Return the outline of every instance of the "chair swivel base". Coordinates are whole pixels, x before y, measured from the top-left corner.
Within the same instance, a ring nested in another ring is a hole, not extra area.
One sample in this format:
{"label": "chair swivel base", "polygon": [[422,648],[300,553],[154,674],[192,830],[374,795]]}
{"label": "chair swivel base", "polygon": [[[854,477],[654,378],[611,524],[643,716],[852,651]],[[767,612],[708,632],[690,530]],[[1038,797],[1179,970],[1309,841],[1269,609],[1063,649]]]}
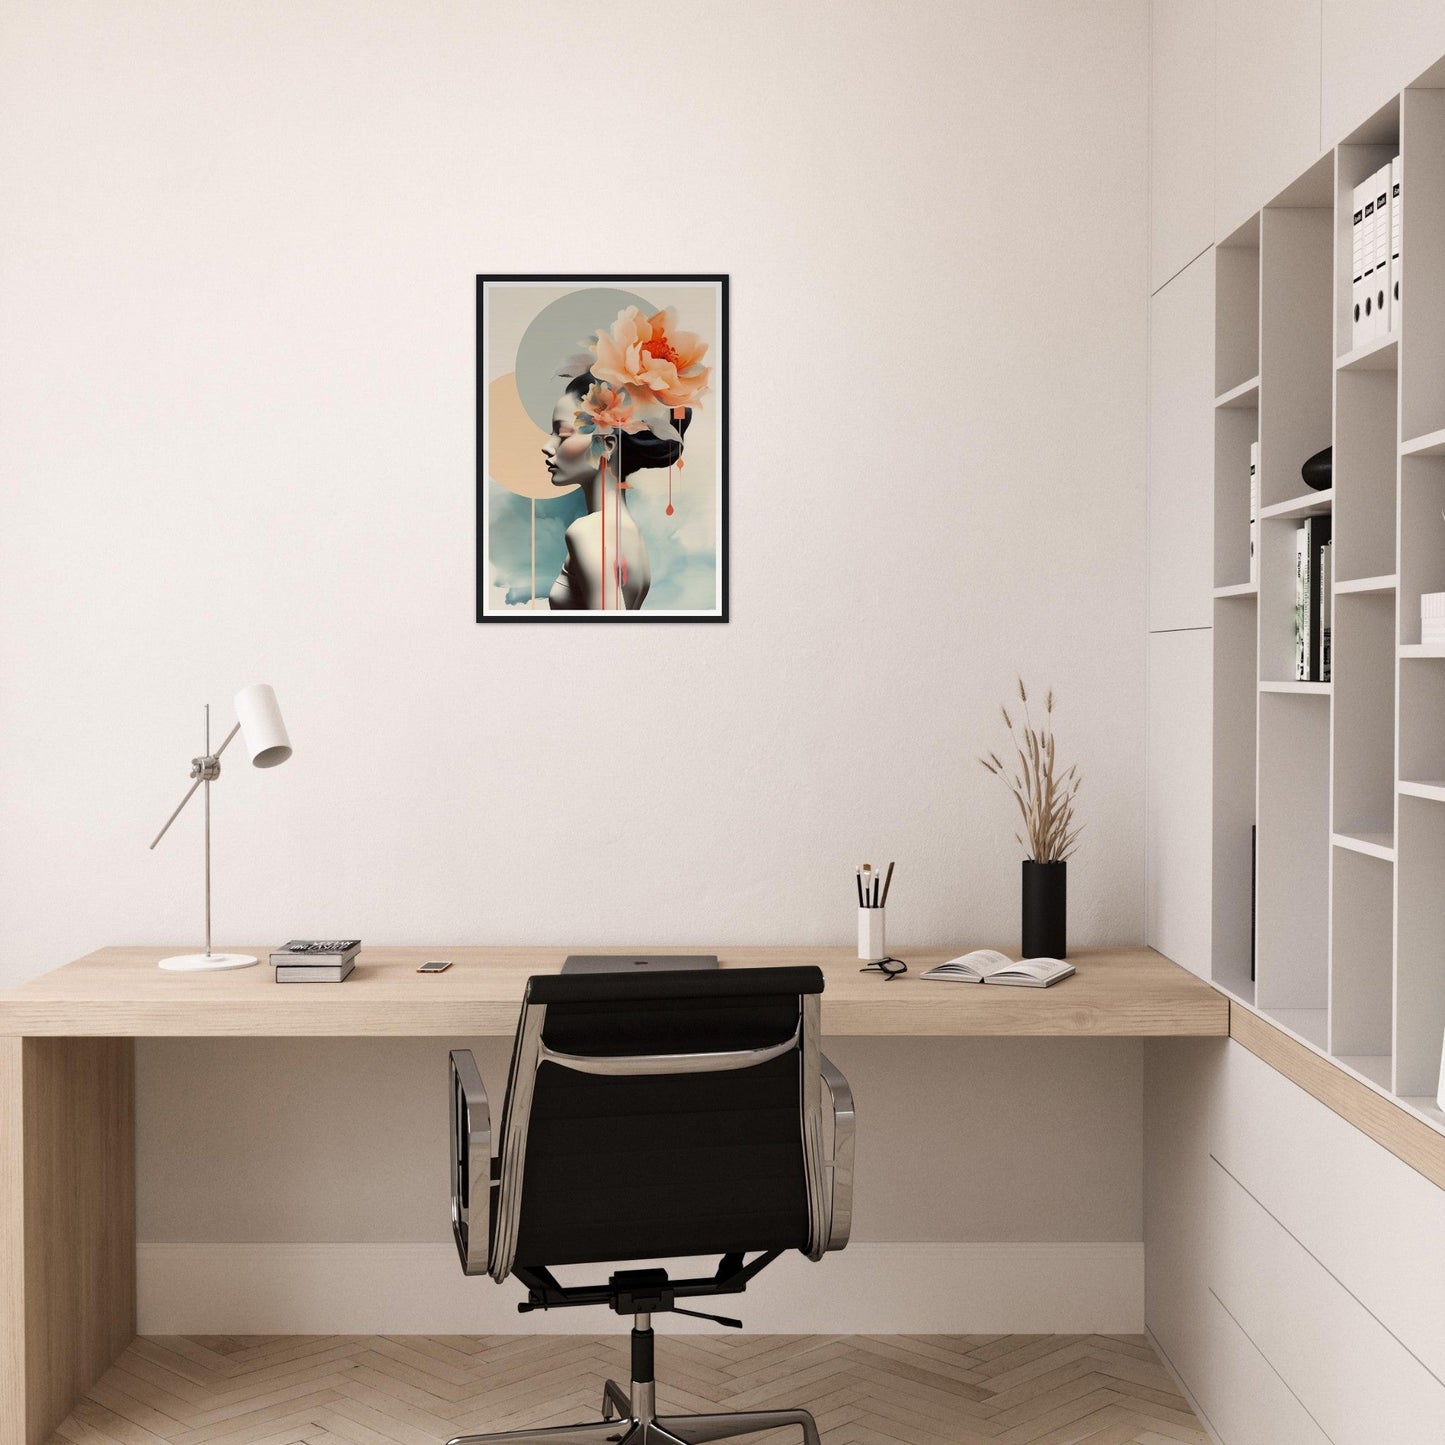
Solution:
{"label": "chair swivel base", "polygon": [[653,1411],[655,1386],[653,1382],[634,1382],[630,1396],[616,1381],[608,1380],[604,1389],[602,1421],[574,1425],[455,1437],[448,1445],[702,1445],[706,1442],[729,1440],[792,1425],[801,1428],[804,1445],[822,1445],[812,1414],[802,1409],[656,1417]]}

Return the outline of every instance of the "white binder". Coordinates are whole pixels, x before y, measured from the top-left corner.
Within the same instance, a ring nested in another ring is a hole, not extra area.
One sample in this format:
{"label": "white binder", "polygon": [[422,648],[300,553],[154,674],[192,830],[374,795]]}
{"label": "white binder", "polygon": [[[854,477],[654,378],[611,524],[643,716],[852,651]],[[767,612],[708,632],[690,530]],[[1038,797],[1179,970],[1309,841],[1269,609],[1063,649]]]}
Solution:
{"label": "white binder", "polygon": [[1375,175],[1370,175],[1364,183],[1363,256],[1363,300],[1361,342],[1370,342],[1376,335],[1374,301],[1375,284],[1374,273],[1374,263],[1376,240],[1375,207]]}
{"label": "white binder", "polygon": [[1382,338],[1388,334],[1390,323],[1389,309],[1390,287],[1390,253],[1391,239],[1390,214],[1391,166],[1387,163],[1375,174],[1375,235],[1373,287],[1375,337]]}
{"label": "white binder", "polygon": [[1396,156],[1390,164],[1390,198],[1391,238],[1389,318],[1391,332],[1398,332],[1400,323],[1400,284],[1401,262],[1402,206],[1402,164],[1400,156]]}
{"label": "white binder", "polygon": [[1365,261],[1365,237],[1364,212],[1369,185],[1366,181],[1353,187],[1352,201],[1351,334],[1351,350],[1359,346],[1365,341],[1364,281]]}

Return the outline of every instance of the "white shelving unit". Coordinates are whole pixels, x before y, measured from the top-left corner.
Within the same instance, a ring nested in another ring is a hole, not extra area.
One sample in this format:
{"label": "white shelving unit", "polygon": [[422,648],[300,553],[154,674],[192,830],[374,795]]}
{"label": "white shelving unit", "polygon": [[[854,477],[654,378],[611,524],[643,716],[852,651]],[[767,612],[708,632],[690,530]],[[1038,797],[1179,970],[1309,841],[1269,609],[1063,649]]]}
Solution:
{"label": "white shelving unit", "polygon": [[[1435,1105],[1445,1024],[1445,647],[1420,644],[1419,596],[1445,587],[1445,71],[1445,62],[1368,120],[1216,248],[1215,389],[1213,982],[1445,1133],[1445,1117]],[[1405,157],[1402,309],[1392,335],[1355,347],[1351,338],[1351,204],[1353,187],[1398,153]],[[1301,517],[1331,514],[1334,570],[1331,682],[1298,682],[1293,677],[1294,534]],[[1310,493],[1301,482],[1301,463],[1326,445],[1333,445],[1334,487]],[[1249,451],[1259,442],[1258,558],[1252,570],[1249,533]]]}

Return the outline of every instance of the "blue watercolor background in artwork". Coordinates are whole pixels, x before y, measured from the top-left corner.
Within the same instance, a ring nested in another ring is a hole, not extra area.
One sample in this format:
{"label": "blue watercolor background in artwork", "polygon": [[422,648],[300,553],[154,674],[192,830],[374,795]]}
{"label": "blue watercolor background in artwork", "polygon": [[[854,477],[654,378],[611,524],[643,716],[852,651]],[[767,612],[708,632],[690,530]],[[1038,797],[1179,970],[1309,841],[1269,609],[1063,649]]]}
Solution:
{"label": "blue watercolor background in artwork", "polygon": [[[672,518],[666,515],[666,489],[643,484],[629,492],[628,507],[648,546],[653,582],[642,609],[707,610],[714,606],[716,558],[710,523],[705,530],[688,520],[682,499],[674,495],[679,507]],[[505,588],[508,606],[525,606],[531,595],[531,546],[532,502],[489,480],[489,554],[496,584]],[[586,510],[580,490],[536,502],[536,576],[538,597],[546,597],[566,558],[565,530]]]}

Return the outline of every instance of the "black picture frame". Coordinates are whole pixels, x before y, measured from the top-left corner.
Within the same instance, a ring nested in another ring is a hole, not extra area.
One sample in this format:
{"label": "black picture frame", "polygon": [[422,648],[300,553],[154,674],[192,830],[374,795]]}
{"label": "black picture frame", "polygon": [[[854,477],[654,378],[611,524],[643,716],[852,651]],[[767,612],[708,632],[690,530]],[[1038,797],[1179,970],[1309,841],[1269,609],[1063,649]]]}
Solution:
{"label": "black picture frame", "polygon": [[[476,623],[517,623],[549,626],[582,623],[634,626],[646,623],[727,623],[730,617],[730,536],[729,467],[730,393],[728,372],[730,355],[730,278],[728,274],[681,273],[599,274],[481,273],[476,274],[474,439],[475,443],[474,584]],[[482,425],[485,378],[484,294],[487,284],[520,282],[548,285],[604,285],[635,286],[649,283],[715,285],[719,288],[719,335],[713,392],[719,399],[717,500],[719,508],[719,607],[716,613],[695,616],[648,614],[645,608],[635,612],[586,611],[573,613],[511,609],[504,613],[486,612],[487,539],[484,531],[486,470]]]}

